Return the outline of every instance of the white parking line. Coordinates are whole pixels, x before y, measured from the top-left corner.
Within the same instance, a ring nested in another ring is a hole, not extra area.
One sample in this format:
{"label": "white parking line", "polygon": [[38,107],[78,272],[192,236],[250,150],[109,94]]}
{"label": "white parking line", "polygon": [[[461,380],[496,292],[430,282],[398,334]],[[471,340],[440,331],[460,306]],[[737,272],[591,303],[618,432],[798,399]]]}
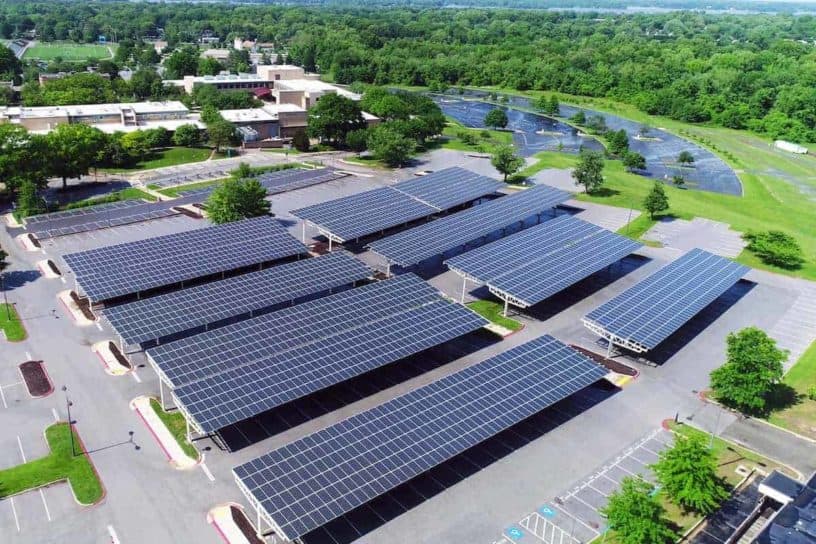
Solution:
{"label": "white parking line", "polygon": [[29,351],[27,351],[25,352],[27,360],[32,360],[32,357]]}
{"label": "white parking line", "polygon": [[210,481],[213,482],[216,480],[208,468],[205,463],[201,462],[200,466],[202,470]]}
{"label": "white parking line", "polygon": [[8,408],[5,397],[3,391],[3,389],[0,385],[0,400],[2,400],[2,405],[3,403],[4,408]]}
{"label": "white parking line", "polygon": [[14,501],[13,496],[11,499],[10,497],[10,502],[18,534],[21,531],[19,521],[17,514],[16,509],[14,505]]}
{"label": "white parking line", "polygon": [[60,279],[63,284],[67,283],[65,277],[60,277]]}
{"label": "white parking line", "polygon": [[103,329],[100,322],[97,321],[96,324],[97,329],[101,331],[103,330]]}
{"label": "white parking line", "polygon": [[107,528],[109,534],[111,538],[111,544],[120,544],[120,541],[116,532],[112,525],[108,525]]}
{"label": "white parking line", "polygon": [[19,435],[15,438],[17,438],[18,445],[23,462],[23,464],[27,462],[26,458]]}
{"label": "white parking line", "polygon": [[138,376],[137,372],[133,371],[131,374],[134,380],[138,383],[142,383],[142,381],[140,377]]}
{"label": "white parking line", "polygon": [[39,491],[45,511],[48,521],[51,522],[52,520],[48,506],[46,500],[44,493],[42,489],[39,490]]}
{"label": "white parking line", "polygon": [[59,417],[58,413],[56,409],[52,407],[51,411],[55,421],[57,422],[59,421]]}

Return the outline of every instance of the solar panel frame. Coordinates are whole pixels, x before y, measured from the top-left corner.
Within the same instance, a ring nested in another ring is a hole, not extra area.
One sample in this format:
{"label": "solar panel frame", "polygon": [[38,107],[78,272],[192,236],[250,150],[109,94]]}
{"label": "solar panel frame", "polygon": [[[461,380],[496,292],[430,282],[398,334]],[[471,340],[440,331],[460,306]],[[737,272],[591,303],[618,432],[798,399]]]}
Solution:
{"label": "solar panel frame", "polygon": [[152,348],[146,351],[149,361],[159,369],[171,387],[178,387],[248,365],[285,350],[299,346],[346,329],[377,321],[391,315],[438,300],[439,294],[437,290],[413,274],[406,274],[388,280],[367,285],[288,308]]}
{"label": "solar panel frame", "polygon": [[545,335],[462,370],[284,446],[236,467],[233,472],[236,479],[275,523],[286,540],[296,539],[490,437],[603,378],[607,371],[550,336]]}
{"label": "solar panel frame", "polygon": [[76,280],[91,301],[102,301],[227,271],[305,253],[309,250],[272,217],[265,216],[206,228],[68,254],[62,258],[75,274]]}
{"label": "solar panel frame", "polygon": [[140,300],[104,309],[103,314],[126,344],[135,345],[188,331],[231,318],[346,285],[371,276],[371,269],[347,252],[338,251],[323,256],[297,261]]}
{"label": "solar panel frame", "polygon": [[698,249],[693,249],[632,287],[587,314],[584,319],[599,326],[612,335],[652,350],[690,319],[741,279],[751,269],[723,257]]}
{"label": "solar panel frame", "polygon": [[368,244],[368,248],[387,259],[390,263],[405,267],[411,266],[444,253],[553,208],[571,198],[569,193],[544,185],[539,185],[468,209],[375,241]]}
{"label": "solar panel frame", "polygon": [[496,192],[506,185],[501,182],[489,177],[480,175],[460,167],[451,167],[422,176],[415,177],[398,183],[392,187],[432,206],[442,209],[449,209]]}

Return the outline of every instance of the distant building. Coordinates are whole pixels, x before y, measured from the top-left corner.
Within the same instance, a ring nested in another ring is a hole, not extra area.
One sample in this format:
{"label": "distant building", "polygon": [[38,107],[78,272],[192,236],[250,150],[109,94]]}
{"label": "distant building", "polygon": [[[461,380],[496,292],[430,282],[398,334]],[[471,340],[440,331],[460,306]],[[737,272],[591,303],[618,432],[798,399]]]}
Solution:
{"label": "distant building", "polygon": [[281,138],[290,138],[297,130],[306,128],[307,120],[306,111],[294,105],[282,104],[268,104],[260,108],[229,110],[224,110],[220,112],[223,118],[237,126],[245,141],[254,141]]}
{"label": "distant building", "polygon": [[277,81],[272,93],[278,104],[294,104],[308,110],[312,106],[318,102],[320,98],[328,94],[338,94],[356,101],[360,100],[361,96],[345,89],[316,79],[284,79]]}
{"label": "distant building", "polygon": [[239,37],[236,37],[233,42],[233,46],[235,50],[249,49],[253,49],[255,46],[255,41],[251,40],[245,40]]}
{"label": "distant building", "polygon": [[797,154],[808,154],[808,148],[794,143],[782,140],[777,140],[773,143],[775,147],[781,150]]}
{"label": "distant building", "polygon": [[150,102],[107,104],[34,107],[0,107],[0,122],[19,124],[34,133],[47,133],[61,124],[83,123],[98,128],[106,133],[125,132],[162,127],[172,132],[182,124],[193,124],[201,128],[205,127],[197,118],[191,117],[189,110],[180,101],[168,101],[164,102]]}
{"label": "distant building", "polygon": [[260,88],[273,88],[274,82],[265,79],[255,74],[230,74],[228,75],[204,76],[186,76],[180,80],[165,80],[164,84],[183,88],[187,94],[191,94],[196,87],[201,86],[211,86],[220,91],[229,91],[242,90],[251,92]]}
{"label": "distant building", "polygon": [[210,48],[212,49],[207,49],[201,52],[200,57],[203,58],[211,58],[220,61],[225,61],[229,59],[230,49],[224,49]]}

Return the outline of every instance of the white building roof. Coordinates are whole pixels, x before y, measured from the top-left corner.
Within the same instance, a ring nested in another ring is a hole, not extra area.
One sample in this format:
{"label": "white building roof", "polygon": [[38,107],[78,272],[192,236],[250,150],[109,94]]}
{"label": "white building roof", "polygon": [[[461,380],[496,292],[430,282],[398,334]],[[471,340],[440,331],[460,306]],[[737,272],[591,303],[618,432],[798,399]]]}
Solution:
{"label": "white building roof", "polygon": [[301,91],[308,93],[321,92],[319,93],[333,92],[345,96],[354,100],[360,100],[361,96],[348,90],[322,81],[317,79],[292,79],[290,80],[284,80],[276,81],[276,86],[282,90]]}
{"label": "white building roof", "polygon": [[252,108],[248,109],[221,110],[220,113],[224,119],[232,123],[241,123],[259,121],[276,121],[278,118],[277,112],[271,112],[264,108]]}
{"label": "white building roof", "polygon": [[103,116],[120,115],[124,108],[130,108],[138,115],[168,113],[188,113],[188,108],[179,101],[167,101],[162,102],[117,103],[103,104],[55,106],[31,107],[11,107],[0,110],[0,115],[7,117],[27,118],[31,119],[40,118],[47,118],[91,116]]}

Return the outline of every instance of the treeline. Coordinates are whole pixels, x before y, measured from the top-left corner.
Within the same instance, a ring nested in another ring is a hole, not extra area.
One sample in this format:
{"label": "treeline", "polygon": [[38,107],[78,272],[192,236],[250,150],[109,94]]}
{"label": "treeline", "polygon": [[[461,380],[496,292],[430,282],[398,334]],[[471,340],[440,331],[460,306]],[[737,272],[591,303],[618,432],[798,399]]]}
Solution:
{"label": "treeline", "polygon": [[[708,122],[734,128],[746,128],[796,141],[816,141],[816,20],[813,16],[769,15],[710,15],[694,12],[628,15],[520,10],[388,9],[318,8],[220,4],[58,3],[25,2],[0,4],[0,37],[34,29],[45,39],[65,38],[88,41],[103,33],[138,42],[145,37],[162,35],[172,47],[197,40],[206,31],[227,40],[237,36],[275,43],[295,63],[320,72],[339,83],[365,82],[377,84],[498,86],[520,90],[542,90],[615,99],[633,104],[644,111],[690,122]],[[181,71],[193,69],[192,61],[179,64]]]}

